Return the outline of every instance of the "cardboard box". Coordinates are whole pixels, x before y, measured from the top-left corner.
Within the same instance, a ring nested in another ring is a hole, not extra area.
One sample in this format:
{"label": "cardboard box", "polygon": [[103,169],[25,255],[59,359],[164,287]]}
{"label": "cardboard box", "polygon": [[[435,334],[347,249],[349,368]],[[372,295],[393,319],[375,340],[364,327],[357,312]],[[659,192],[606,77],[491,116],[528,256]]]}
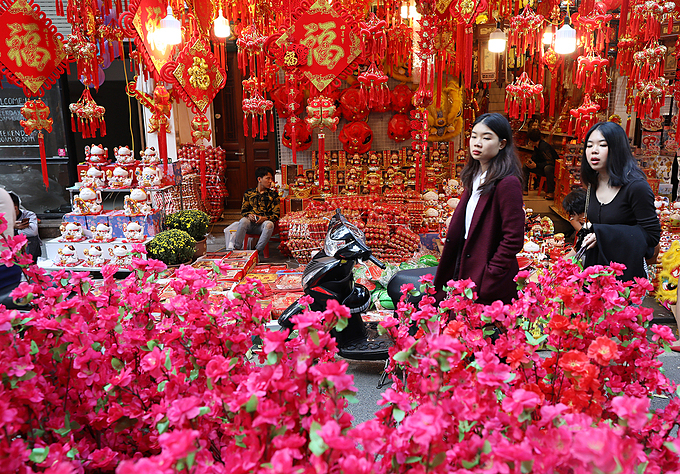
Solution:
{"label": "cardboard box", "polygon": [[71,212],[72,213],[68,213],[63,216],[63,221],[65,222],[69,222],[80,223],[83,228],[83,229],[88,228],[87,225],[87,218],[88,216],[76,214]]}
{"label": "cardboard box", "polygon": [[164,210],[155,210],[152,214],[143,216],[129,216],[129,222],[137,222],[143,227],[145,235],[152,237],[159,233],[164,228],[165,220],[165,214]]}
{"label": "cardboard box", "polygon": [[109,224],[113,230],[113,236],[118,239],[124,238],[124,228],[130,221],[129,217],[125,215],[124,210],[111,210],[106,213],[108,220]]}
{"label": "cardboard box", "polygon": [[100,215],[90,215],[86,216],[88,230],[93,231],[98,226],[96,225],[102,224],[109,225],[108,214],[102,214]]}
{"label": "cardboard box", "polygon": [[438,250],[437,242],[436,241],[440,238],[438,233],[431,232],[427,233],[420,234],[420,240],[422,245],[429,250]]}

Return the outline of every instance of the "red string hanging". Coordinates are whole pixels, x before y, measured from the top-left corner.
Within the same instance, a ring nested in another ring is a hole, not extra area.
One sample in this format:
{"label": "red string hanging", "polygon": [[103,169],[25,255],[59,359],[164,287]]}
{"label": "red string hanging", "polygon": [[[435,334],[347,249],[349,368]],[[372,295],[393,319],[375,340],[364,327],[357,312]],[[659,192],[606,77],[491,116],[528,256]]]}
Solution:
{"label": "red string hanging", "polygon": [[[27,100],[21,110],[21,114],[25,118],[19,122],[27,136],[35,130],[40,130],[45,129],[49,134],[52,130],[53,119],[49,118],[50,111],[47,105],[41,99]],[[47,166],[44,139],[42,132],[38,132],[38,141],[40,150],[41,164],[43,179],[46,189],[49,189],[49,179],[47,171]]]}

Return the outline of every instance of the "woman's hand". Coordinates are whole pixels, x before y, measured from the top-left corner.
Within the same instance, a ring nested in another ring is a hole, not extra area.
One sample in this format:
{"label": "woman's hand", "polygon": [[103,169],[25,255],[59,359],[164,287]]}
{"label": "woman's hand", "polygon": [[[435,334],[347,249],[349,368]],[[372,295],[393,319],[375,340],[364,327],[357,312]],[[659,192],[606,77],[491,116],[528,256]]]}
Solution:
{"label": "woman's hand", "polygon": [[593,232],[590,233],[584,237],[583,241],[582,246],[588,249],[591,249],[597,245],[597,238],[595,233]]}

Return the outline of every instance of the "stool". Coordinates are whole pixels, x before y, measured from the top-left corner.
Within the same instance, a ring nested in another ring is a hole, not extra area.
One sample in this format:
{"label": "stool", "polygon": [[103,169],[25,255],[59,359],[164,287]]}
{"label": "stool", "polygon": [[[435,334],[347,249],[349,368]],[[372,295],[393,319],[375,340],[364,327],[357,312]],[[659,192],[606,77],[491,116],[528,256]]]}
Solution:
{"label": "stool", "polygon": [[[254,238],[255,242],[259,241],[260,235],[256,234],[246,234],[244,238],[243,249],[247,249],[246,250],[250,248],[250,240]],[[265,258],[269,258],[269,241],[268,241],[265,246],[264,251],[263,249],[263,254]]]}
{"label": "stool", "polygon": [[[539,182],[537,190],[537,196],[540,196],[542,191],[545,191],[546,179],[543,175],[539,181]],[[533,183],[536,178],[537,177],[535,173],[529,173],[529,176],[527,185],[527,187],[529,183]]]}

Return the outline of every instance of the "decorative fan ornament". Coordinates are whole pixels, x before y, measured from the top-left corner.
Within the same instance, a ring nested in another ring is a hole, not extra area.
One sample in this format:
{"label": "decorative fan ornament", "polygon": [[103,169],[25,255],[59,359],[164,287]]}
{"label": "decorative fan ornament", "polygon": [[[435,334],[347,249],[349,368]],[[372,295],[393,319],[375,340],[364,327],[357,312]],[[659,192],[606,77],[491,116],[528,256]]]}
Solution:
{"label": "decorative fan ornament", "polygon": [[102,137],[106,135],[106,125],[104,120],[105,108],[96,104],[91,95],[90,89],[86,87],[78,101],[69,105],[69,109],[71,114],[71,126],[73,132],[80,132],[83,138],[95,138],[98,128]]}
{"label": "decorative fan ornament", "polygon": [[[0,38],[0,69],[10,82],[22,88],[26,97],[43,96],[45,90],[49,89],[66,69],[67,55],[64,49],[63,37],[39,7],[26,0],[18,0],[0,5]],[[22,114],[26,120],[20,122],[27,136],[34,130],[46,130],[51,133],[52,119],[48,118],[50,110],[41,100],[28,99],[22,109]],[[38,133],[42,172],[45,185],[48,189],[48,180],[46,156],[43,133]]]}

